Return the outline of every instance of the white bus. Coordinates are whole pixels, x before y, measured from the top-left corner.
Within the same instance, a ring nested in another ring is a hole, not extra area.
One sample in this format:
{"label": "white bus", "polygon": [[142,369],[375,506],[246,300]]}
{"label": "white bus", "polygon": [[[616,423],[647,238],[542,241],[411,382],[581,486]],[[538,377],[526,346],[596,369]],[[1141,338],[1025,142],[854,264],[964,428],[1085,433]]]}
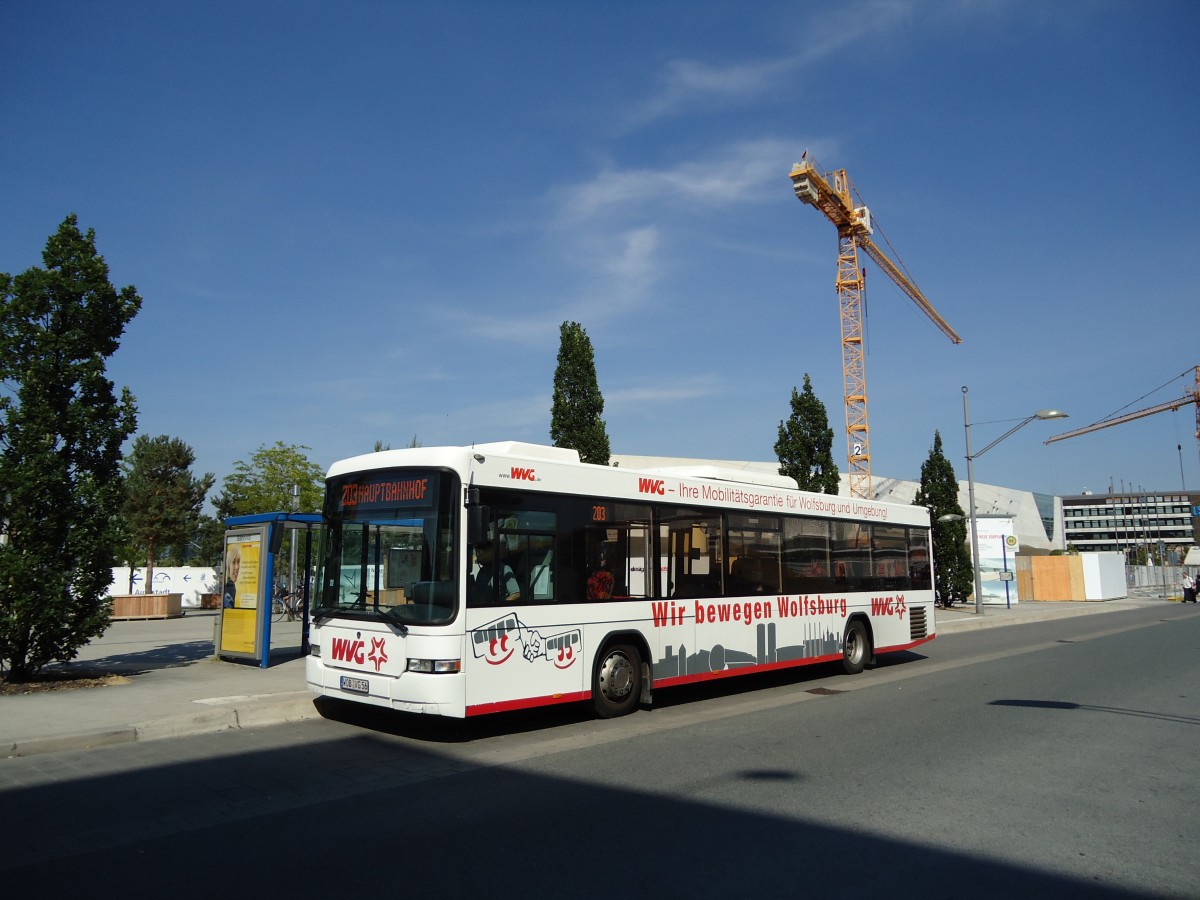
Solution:
{"label": "white bus", "polygon": [[324,695],[407,711],[457,717],[590,699],[600,717],[618,716],[650,702],[652,689],[839,659],[848,673],[859,673],[875,654],[910,649],[935,637],[929,518],[924,508],[801,492],[784,477],[703,467],[635,471],[581,463],[573,450],[510,442],[462,448],[419,448],[378,452],[338,462],[329,469],[306,676],[310,689]]}

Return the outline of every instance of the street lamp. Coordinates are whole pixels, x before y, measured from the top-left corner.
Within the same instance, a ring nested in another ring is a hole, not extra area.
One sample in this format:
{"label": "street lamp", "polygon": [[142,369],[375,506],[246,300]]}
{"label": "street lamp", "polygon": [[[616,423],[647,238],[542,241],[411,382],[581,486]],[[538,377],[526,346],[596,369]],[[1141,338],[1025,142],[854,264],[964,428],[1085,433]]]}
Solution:
{"label": "street lamp", "polygon": [[1007,431],[986,445],[977,453],[971,453],[971,425],[968,406],[968,386],[962,386],[969,502],[968,516],[970,521],[971,551],[974,578],[975,612],[979,615],[983,615],[981,575],[979,564],[979,555],[973,472],[973,461],[1035,419],[1044,420],[1065,418],[1069,415],[1057,409],[1042,409],[1022,420]]}

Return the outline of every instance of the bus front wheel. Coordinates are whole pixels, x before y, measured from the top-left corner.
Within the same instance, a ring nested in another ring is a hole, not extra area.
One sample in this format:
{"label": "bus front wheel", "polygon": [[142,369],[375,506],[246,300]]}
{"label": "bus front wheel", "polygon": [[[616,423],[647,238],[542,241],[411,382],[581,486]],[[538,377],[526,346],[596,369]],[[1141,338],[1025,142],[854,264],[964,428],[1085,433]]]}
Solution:
{"label": "bus front wheel", "polygon": [[856,619],[848,623],[844,634],[843,643],[842,664],[846,673],[852,675],[861,673],[864,669],[870,654],[870,643],[866,628],[862,621]]}
{"label": "bus front wheel", "polygon": [[638,702],[641,693],[642,663],[638,649],[631,645],[615,644],[606,648],[595,671],[592,695],[596,714],[602,718],[612,718],[632,712]]}

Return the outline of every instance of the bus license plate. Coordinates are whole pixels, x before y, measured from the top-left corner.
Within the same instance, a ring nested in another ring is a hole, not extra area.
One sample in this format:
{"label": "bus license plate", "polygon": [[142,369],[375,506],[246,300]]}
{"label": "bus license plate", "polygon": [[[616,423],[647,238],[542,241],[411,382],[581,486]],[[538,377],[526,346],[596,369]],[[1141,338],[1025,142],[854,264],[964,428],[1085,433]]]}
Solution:
{"label": "bus license plate", "polygon": [[358,693],[365,694],[369,693],[369,684],[367,679],[345,676],[340,676],[340,686],[342,690]]}

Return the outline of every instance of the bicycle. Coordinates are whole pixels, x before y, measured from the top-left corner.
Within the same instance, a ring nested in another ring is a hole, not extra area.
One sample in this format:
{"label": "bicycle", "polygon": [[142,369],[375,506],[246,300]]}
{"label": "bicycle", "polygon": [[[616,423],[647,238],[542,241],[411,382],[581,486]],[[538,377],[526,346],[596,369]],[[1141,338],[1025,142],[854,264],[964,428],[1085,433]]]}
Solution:
{"label": "bicycle", "polygon": [[289,595],[285,592],[284,603],[288,622],[302,619],[303,615],[303,598],[301,594],[297,593]]}
{"label": "bicycle", "polygon": [[[289,597],[289,593],[286,588],[276,589],[272,597],[272,603],[271,610],[273,622],[278,622],[282,620],[284,616],[289,614],[290,609]],[[289,622],[292,617],[289,615]]]}
{"label": "bicycle", "polygon": [[286,618],[289,622],[299,620],[303,617],[302,602],[302,595],[298,593],[293,595],[285,587],[276,591],[272,599],[272,622],[278,622]]}

